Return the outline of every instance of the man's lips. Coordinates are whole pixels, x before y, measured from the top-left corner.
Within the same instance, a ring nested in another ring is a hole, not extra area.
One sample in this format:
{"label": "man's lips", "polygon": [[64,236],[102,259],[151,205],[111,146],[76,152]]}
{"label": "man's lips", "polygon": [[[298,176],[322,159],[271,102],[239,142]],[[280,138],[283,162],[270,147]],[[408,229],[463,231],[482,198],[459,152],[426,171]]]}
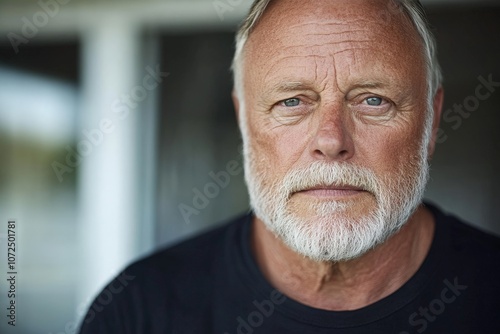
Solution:
{"label": "man's lips", "polygon": [[338,186],[317,186],[305,189],[295,192],[295,194],[301,194],[319,197],[344,197],[357,195],[366,192],[366,190],[358,187],[346,185],[340,185]]}

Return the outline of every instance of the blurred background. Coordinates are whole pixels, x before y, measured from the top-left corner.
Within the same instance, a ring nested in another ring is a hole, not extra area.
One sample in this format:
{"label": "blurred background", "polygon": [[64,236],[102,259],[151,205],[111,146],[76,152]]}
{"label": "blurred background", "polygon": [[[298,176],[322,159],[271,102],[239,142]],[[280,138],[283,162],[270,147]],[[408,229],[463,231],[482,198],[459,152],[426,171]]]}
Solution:
{"label": "blurred background", "polygon": [[[234,31],[251,4],[247,0],[169,1],[68,0],[0,1],[0,257],[1,277],[6,276],[6,226],[9,219],[17,219],[17,254],[18,268],[17,323],[15,328],[7,325],[5,311],[1,311],[0,333],[73,333],[90,302],[107,281],[128,263],[155,250],[211,228],[249,208],[241,167],[240,140],[230,96],[232,84],[229,68],[232,55]],[[456,214],[485,230],[500,235],[500,87],[492,85],[482,88],[477,96],[477,87],[489,81],[500,82],[500,1],[460,1],[424,0],[438,40],[440,58],[445,74],[445,118],[432,167],[432,177],[426,197],[446,210]],[[6,279],[0,280],[0,309],[7,310]]]}

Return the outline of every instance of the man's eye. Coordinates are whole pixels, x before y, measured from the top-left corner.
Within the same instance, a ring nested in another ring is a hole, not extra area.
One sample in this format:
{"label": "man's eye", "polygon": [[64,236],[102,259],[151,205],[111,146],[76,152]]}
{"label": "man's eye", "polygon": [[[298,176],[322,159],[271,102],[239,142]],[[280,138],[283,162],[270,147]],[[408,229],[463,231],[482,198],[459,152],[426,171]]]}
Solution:
{"label": "man's eye", "polygon": [[373,106],[379,106],[383,104],[383,99],[379,97],[370,97],[365,100],[368,105]]}
{"label": "man's eye", "polygon": [[284,100],[283,103],[286,107],[294,107],[299,105],[300,104],[300,100],[296,98],[292,98],[290,99]]}

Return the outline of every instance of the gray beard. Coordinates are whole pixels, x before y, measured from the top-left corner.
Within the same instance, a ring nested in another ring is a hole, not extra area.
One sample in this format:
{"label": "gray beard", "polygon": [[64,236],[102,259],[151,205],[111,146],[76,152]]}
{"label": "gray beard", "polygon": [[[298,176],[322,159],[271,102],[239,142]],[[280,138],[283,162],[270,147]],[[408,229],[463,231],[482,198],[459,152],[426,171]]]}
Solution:
{"label": "gray beard", "polygon": [[[303,168],[291,170],[281,180],[271,181],[267,171],[260,170],[250,148],[244,144],[245,178],[249,191],[251,205],[257,217],[264,222],[267,228],[295,252],[315,261],[322,262],[326,261],[333,262],[347,261],[361,256],[386,240],[393,235],[407,222],[422,200],[429,174],[429,168],[426,158],[427,153],[426,146],[422,145],[418,157],[413,157],[407,165],[401,166],[395,175],[379,178],[369,169],[346,163],[330,163],[319,161]],[[308,203],[306,207],[308,214],[302,214],[293,208],[292,193],[319,185],[349,185],[361,188],[371,193],[374,197],[375,207],[365,215],[356,217],[352,213],[353,201],[320,201]]]}

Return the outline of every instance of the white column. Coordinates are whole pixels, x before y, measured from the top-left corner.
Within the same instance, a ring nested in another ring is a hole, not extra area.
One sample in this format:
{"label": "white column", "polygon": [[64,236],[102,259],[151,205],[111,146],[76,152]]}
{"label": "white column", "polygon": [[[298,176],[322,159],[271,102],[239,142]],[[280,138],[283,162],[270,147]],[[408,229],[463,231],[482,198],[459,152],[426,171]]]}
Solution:
{"label": "white column", "polygon": [[121,269],[137,256],[138,242],[137,235],[140,231],[139,211],[138,172],[138,116],[141,112],[141,91],[132,89],[142,85],[143,71],[139,58],[140,42],[138,29],[124,17],[117,16],[99,20],[99,24],[88,29],[84,34],[82,45],[82,108],[81,113],[78,152],[82,156],[79,174],[79,205],[82,264],[81,269],[81,290],[78,297],[79,303],[87,302]]}

